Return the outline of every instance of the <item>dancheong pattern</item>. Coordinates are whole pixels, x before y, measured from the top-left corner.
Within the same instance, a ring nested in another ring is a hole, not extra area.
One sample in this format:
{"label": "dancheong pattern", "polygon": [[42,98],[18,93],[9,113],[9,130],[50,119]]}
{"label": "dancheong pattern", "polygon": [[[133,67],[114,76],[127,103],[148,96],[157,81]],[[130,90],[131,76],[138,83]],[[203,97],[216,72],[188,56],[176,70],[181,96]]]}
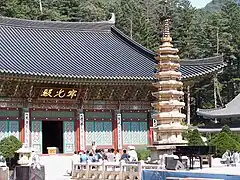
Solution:
{"label": "dancheong pattern", "polygon": [[147,130],[148,132],[147,126],[147,122],[122,122],[123,138],[123,144],[142,144],[146,144],[148,143]]}
{"label": "dancheong pattern", "polygon": [[32,121],[32,134],[31,132],[32,138],[32,147],[35,149],[40,153],[42,153],[42,121]]}
{"label": "dancheong pattern", "polygon": [[112,122],[90,121],[91,122],[87,121],[86,124],[86,145],[91,145],[93,141],[97,144],[95,145],[112,145]]}
{"label": "dancheong pattern", "polygon": [[19,121],[9,121],[9,135],[12,135],[19,139]]}
{"label": "dancheong pattern", "polygon": [[12,135],[19,139],[19,121],[0,121],[0,140],[2,140],[2,139],[11,135]]}
{"label": "dancheong pattern", "polygon": [[8,132],[7,121],[0,121],[0,140],[1,140],[6,137],[8,136]]}
{"label": "dancheong pattern", "polygon": [[63,122],[64,140],[64,153],[72,153],[74,150],[75,149],[74,144],[75,140],[74,139],[74,122],[72,121],[65,121]]}

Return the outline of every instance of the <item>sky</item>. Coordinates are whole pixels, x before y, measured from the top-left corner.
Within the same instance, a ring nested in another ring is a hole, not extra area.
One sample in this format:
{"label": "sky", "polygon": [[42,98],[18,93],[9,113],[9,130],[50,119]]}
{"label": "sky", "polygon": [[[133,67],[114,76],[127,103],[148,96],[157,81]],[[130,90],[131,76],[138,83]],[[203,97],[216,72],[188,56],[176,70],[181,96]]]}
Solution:
{"label": "sky", "polygon": [[193,7],[200,8],[207,6],[205,5],[212,1],[213,0],[190,0],[191,4],[192,2]]}

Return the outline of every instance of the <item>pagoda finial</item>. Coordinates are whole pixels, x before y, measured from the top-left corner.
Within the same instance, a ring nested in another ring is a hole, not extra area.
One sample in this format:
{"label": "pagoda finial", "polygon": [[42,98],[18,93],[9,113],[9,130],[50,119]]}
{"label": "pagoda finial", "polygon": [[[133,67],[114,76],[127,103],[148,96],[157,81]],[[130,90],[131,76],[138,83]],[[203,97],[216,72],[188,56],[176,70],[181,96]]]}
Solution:
{"label": "pagoda finial", "polygon": [[171,42],[172,40],[171,36],[170,35],[170,27],[169,29],[170,22],[170,18],[166,19],[164,21],[163,35],[162,40],[164,42]]}
{"label": "pagoda finial", "polygon": [[164,0],[162,7],[163,11],[162,9],[162,13],[163,29],[163,35],[161,40],[163,41],[161,42],[171,42],[172,40],[171,36],[170,35],[170,17],[168,9],[170,5],[171,4],[167,1],[169,0]]}

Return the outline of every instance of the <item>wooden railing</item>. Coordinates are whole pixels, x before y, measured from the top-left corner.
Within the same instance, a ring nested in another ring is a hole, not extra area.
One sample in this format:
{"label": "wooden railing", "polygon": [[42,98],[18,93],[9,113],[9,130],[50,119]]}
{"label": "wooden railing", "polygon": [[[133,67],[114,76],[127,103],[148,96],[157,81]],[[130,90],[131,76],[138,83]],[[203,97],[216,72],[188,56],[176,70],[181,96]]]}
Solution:
{"label": "wooden railing", "polygon": [[72,175],[72,179],[91,180],[96,179],[101,180],[141,180],[141,176],[143,168],[144,169],[161,169],[160,165],[146,164],[143,162],[131,162],[127,163],[123,162],[102,162],[100,163],[84,163],[74,164],[73,166]]}

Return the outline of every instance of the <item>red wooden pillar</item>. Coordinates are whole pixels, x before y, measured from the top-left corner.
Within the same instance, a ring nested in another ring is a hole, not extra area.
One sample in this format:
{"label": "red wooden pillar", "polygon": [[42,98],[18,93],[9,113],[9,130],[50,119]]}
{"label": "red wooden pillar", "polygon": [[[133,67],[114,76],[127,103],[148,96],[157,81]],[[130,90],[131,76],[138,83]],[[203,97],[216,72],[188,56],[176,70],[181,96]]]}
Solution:
{"label": "red wooden pillar", "polygon": [[80,126],[79,113],[78,111],[75,111],[75,124],[74,122],[75,126],[75,129],[74,127],[75,133],[75,151],[80,151],[80,128],[79,130]]}
{"label": "red wooden pillar", "polygon": [[112,126],[113,132],[113,147],[116,151],[118,148],[118,135],[117,120],[116,115],[114,111],[113,112],[112,114],[113,118]]}
{"label": "red wooden pillar", "polygon": [[151,117],[151,112],[148,112],[148,129],[149,127],[148,134],[149,139],[148,137],[149,143],[149,145],[152,145],[153,143],[153,130],[150,128],[153,127],[153,119]]}
{"label": "red wooden pillar", "polygon": [[19,139],[20,138],[19,140],[23,143],[24,143],[25,134],[24,131],[25,133],[24,122],[24,118],[25,117],[19,119],[19,128],[20,132],[19,137],[20,135]]}

